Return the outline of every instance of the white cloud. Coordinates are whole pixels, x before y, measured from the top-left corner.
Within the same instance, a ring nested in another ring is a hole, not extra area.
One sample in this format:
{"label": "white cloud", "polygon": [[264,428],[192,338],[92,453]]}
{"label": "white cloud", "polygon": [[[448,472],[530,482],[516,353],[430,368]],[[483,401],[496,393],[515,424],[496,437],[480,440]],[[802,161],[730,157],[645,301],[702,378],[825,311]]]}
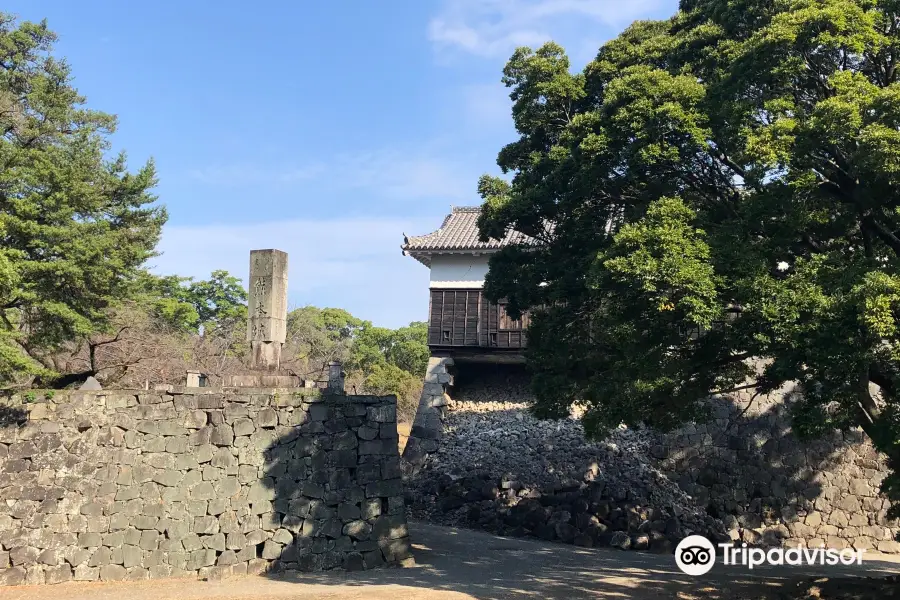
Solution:
{"label": "white cloud", "polygon": [[340,156],[333,164],[329,177],[336,189],[366,189],[384,197],[399,200],[414,200],[431,198],[470,199],[476,194],[476,180],[469,171],[454,158],[446,158],[424,147],[416,151],[383,151]]}
{"label": "white cloud", "polygon": [[579,46],[585,38],[595,38],[598,25],[619,30],[635,19],[645,17],[664,6],[676,4],[670,0],[444,0],[441,12],[431,20],[428,27],[429,39],[438,46],[454,48],[473,54],[488,57],[508,56],[518,45],[535,47],[553,38],[565,46],[573,44]]}
{"label": "white cloud", "polygon": [[151,261],[151,268],[158,273],[207,278],[212,270],[224,269],[246,282],[250,249],[276,248],[289,253],[289,302],[293,307],[309,304],[345,308],[356,316],[370,320],[379,325],[396,327],[414,320],[424,320],[427,312],[428,269],[410,258],[401,255],[402,234],[421,234],[437,229],[441,217],[428,219],[380,219],[292,220],[263,223],[198,226],[166,226],[158,249],[164,254]]}
{"label": "white cloud", "polygon": [[264,167],[246,164],[236,164],[224,166],[211,166],[190,170],[188,174],[193,179],[204,184],[229,186],[236,185],[285,184],[291,184],[316,178],[323,173],[324,165],[314,163],[301,166]]}
{"label": "white cloud", "polygon": [[420,148],[400,150],[389,149],[333,156],[326,160],[274,166],[247,164],[215,165],[188,171],[188,176],[194,181],[212,186],[235,186],[302,187],[306,190],[313,186],[322,193],[351,190],[364,190],[376,197],[397,200],[413,200],[434,198],[471,199],[475,194],[476,177],[457,160],[424,144]]}

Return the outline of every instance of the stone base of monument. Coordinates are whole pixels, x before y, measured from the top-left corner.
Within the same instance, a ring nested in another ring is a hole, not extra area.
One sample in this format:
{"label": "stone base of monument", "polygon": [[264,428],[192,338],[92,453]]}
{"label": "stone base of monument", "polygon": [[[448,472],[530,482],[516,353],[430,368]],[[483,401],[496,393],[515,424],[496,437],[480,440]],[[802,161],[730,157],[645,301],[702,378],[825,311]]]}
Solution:
{"label": "stone base of monument", "polygon": [[299,377],[291,375],[281,375],[265,373],[251,374],[231,375],[223,378],[223,387],[253,387],[292,388],[305,387],[305,380]]}
{"label": "stone base of monument", "polygon": [[280,365],[282,342],[272,341],[262,341],[254,340],[250,342],[251,348],[251,364],[257,369],[269,371],[277,371]]}

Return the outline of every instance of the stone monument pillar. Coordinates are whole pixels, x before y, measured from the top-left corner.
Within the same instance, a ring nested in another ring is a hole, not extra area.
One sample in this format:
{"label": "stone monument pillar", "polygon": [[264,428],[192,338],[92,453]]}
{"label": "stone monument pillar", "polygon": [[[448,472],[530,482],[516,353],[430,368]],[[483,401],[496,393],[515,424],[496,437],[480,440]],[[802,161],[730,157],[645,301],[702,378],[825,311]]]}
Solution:
{"label": "stone monument pillar", "polygon": [[283,251],[272,249],[250,251],[250,270],[247,338],[251,346],[251,366],[256,369],[274,371],[279,368],[282,347],[286,339],[287,293],[288,254]]}
{"label": "stone monument pillar", "polygon": [[337,361],[332,361],[327,364],[328,374],[327,389],[332,393],[343,394],[345,389],[345,374],[343,371],[342,364]]}

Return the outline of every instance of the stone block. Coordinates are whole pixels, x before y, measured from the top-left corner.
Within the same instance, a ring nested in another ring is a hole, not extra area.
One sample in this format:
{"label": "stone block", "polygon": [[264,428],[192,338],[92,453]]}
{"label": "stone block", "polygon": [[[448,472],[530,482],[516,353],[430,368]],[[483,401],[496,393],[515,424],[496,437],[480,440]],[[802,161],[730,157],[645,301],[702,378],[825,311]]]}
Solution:
{"label": "stone block", "polygon": [[158,547],[160,537],[158,532],[150,530],[142,531],[139,546],[142,550],[156,550]]}
{"label": "stone block", "polygon": [[82,548],[98,547],[102,545],[102,536],[98,533],[89,533],[85,532],[78,535],[77,542],[78,546]]}
{"label": "stone block", "polygon": [[273,541],[284,545],[291,544],[293,541],[293,536],[291,532],[286,529],[279,529],[273,534],[272,539]]}
{"label": "stone block", "polygon": [[397,442],[395,437],[391,439],[379,439],[368,441],[364,441],[360,442],[358,450],[359,455],[386,455],[388,456],[397,454]]}
{"label": "stone block", "polygon": [[182,545],[185,550],[189,552],[197,550],[202,548],[202,543],[199,536],[195,533],[191,533],[184,537],[181,541]]}
{"label": "stone block", "polygon": [[218,519],[214,516],[200,516],[194,518],[192,529],[194,533],[201,534],[214,534],[219,532],[219,524]]}
{"label": "stone block", "polygon": [[31,566],[26,567],[25,585],[41,585],[45,584],[45,567],[41,565],[31,565]]}
{"label": "stone block", "polygon": [[186,570],[191,571],[198,571],[202,568],[214,565],[217,558],[215,550],[209,549],[202,549],[191,552],[188,557],[186,565]]}
{"label": "stone block", "polygon": [[57,566],[63,560],[60,550],[48,548],[42,551],[37,558],[37,562],[49,566]]}
{"label": "stone block", "polygon": [[144,567],[134,566],[136,567],[126,568],[126,581],[143,581],[149,579],[150,576],[149,569],[143,568]]}
{"label": "stone block", "polygon": [[326,404],[312,404],[307,411],[310,421],[317,422],[323,422],[330,418],[332,412],[332,408]]}
{"label": "stone block", "polygon": [[198,446],[195,452],[194,456],[199,464],[206,463],[210,461],[217,451],[217,447],[207,443]]}
{"label": "stone block", "polygon": [[380,544],[382,553],[386,562],[391,564],[395,564],[411,557],[411,550],[408,538],[402,538],[388,541]]}
{"label": "stone block", "polygon": [[855,537],[851,542],[852,547],[857,550],[863,550],[870,551],[875,549],[874,543],[870,538],[862,537]]}
{"label": "stone block", "polygon": [[355,520],[357,521],[352,521],[344,525],[342,529],[342,533],[356,540],[368,540],[373,531],[372,525],[362,520]]}
{"label": "stone block", "polygon": [[100,567],[111,564],[112,552],[110,548],[104,547],[99,547],[94,552],[88,562],[88,566],[93,567]]}
{"label": "stone block", "polygon": [[17,566],[0,571],[0,586],[15,586],[22,585],[25,583],[27,572],[25,568],[20,566]]}
{"label": "stone block", "polygon": [[401,478],[394,480],[377,481],[366,485],[366,498],[398,496],[403,496],[403,487]]}
{"label": "stone block", "polygon": [[261,556],[263,559],[270,560],[274,560],[279,558],[283,549],[283,545],[271,540],[265,542]]}
{"label": "stone block", "polygon": [[189,437],[185,436],[179,436],[175,437],[166,438],[165,451],[171,454],[177,454],[175,455],[184,454],[190,452],[193,446]]}
{"label": "stone block", "polygon": [[87,517],[97,517],[102,516],[103,512],[103,505],[98,503],[88,503],[81,506],[79,513]]}
{"label": "stone block", "polygon": [[131,545],[126,545],[122,547],[123,559],[123,565],[126,569],[131,567],[142,566],[143,552],[139,547]]}
{"label": "stone block", "polygon": [[259,411],[256,420],[256,425],[261,428],[273,428],[277,426],[278,422],[278,417],[276,411],[271,408],[264,408]]}
{"label": "stone block", "polygon": [[269,562],[264,559],[254,559],[247,562],[247,575],[259,575],[265,573],[268,569]]}
{"label": "stone block", "polygon": [[384,405],[382,406],[370,406],[367,410],[367,420],[378,423],[396,423],[396,407],[393,405]]}
{"label": "stone block", "polygon": [[131,523],[136,530],[147,530],[156,529],[160,519],[154,516],[140,515],[133,517]]}
{"label": "stone block", "polygon": [[168,565],[157,565],[149,568],[149,579],[165,579],[170,577],[171,573],[171,567]]}
{"label": "stone block", "polygon": [[207,511],[209,515],[216,516],[224,513],[227,509],[228,502],[227,498],[218,497],[207,502]]}
{"label": "stone block", "polygon": [[366,441],[375,440],[379,436],[380,430],[378,427],[372,427],[365,425],[357,428],[357,434],[360,439]]}
{"label": "stone block", "polygon": [[365,520],[371,520],[381,515],[382,509],[382,504],[380,498],[372,498],[362,502],[361,507],[361,518]]}
{"label": "stone block", "polygon": [[254,422],[247,418],[237,418],[232,424],[234,436],[245,436],[253,434],[256,430]]}
{"label": "stone block", "polygon": [[66,564],[62,564],[57,566],[49,566],[44,568],[44,583],[50,584],[63,583],[68,581],[72,581],[72,567]]}
{"label": "stone block", "polygon": [[219,448],[211,460],[210,466],[225,470],[238,467],[237,458],[232,453],[230,448],[223,447]]}
{"label": "stone block", "polygon": [[191,410],[184,417],[183,427],[187,429],[200,429],[206,426],[208,420],[206,412],[201,410]]}
{"label": "stone block", "polygon": [[246,546],[236,553],[237,561],[242,562],[246,562],[257,558],[257,548],[254,546]]}
{"label": "stone block", "polygon": [[275,486],[273,478],[265,478],[260,481],[254,482],[251,486],[248,492],[247,500],[252,503],[271,502],[275,497]]}
{"label": "stone block", "polygon": [[201,537],[201,542],[205,548],[217,551],[224,551],[226,548],[226,538],[225,534],[219,533]]}
{"label": "stone block", "polygon": [[75,567],[74,572],[74,581],[95,581],[100,579],[100,571],[99,567],[90,567],[86,565],[80,565]]}
{"label": "stone block", "polygon": [[[389,540],[403,538],[408,536],[407,526],[405,516],[396,516],[382,515],[375,520],[372,527],[372,534],[375,539],[382,540]],[[573,531],[571,537],[575,537]]]}
{"label": "stone block", "polygon": [[226,535],[226,549],[235,550],[240,550],[247,546],[248,542],[245,534],[238,532],[231,532]]}
{"label": "stone block", "polygon": [[217,499],[227,503],[227,499],[235,497],[241,492],[241,485],[239,479],[235,476],[226,476],[215,483]]}
{"label": "stone block", "polygon": [[366,569],[373,569],[385,564],[384,556],[379,548],[378,550],[364,552],[362,553],[364,565]]}
{"label": "stone block", "polygon": [[359,505],[347,503],[341,503],[338,507],[338,517],[346,522],[360,518],[360,510]]}
{"label": "stone block", "polygon": [[210,443],[217,446],[231,446],[234,441],[234,431],[230,425],[223,423],[213,427],[212,433],[210,439]]}
{"label": "stone block", "polygon": [[107,564],[109,565],[104,565],[99,568],[99,572],[100,580],[105,581],[121,581],[125,579],[127,575],[125,567],[117,564]]}
{"label": "stone block", "polygon": [[191,500],[198,501],[207,501],[216,497],[214,485],[208,481],[203,481],[191,489],[190,496]]}

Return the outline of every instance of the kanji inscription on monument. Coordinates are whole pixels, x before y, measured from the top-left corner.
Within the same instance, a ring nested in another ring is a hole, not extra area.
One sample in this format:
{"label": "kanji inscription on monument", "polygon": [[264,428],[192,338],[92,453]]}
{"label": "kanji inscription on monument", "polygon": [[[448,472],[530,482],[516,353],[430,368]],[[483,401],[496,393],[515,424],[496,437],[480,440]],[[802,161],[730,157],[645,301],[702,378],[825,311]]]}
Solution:
{"label": "kanji inscription on monument", "polygon": [[288,255],[279,249],[251,250],[250,257],[249,301],[247,338],[251,345],[253,368],[277,370],[279,366],[281,350],[286,338],[287,292]]}

